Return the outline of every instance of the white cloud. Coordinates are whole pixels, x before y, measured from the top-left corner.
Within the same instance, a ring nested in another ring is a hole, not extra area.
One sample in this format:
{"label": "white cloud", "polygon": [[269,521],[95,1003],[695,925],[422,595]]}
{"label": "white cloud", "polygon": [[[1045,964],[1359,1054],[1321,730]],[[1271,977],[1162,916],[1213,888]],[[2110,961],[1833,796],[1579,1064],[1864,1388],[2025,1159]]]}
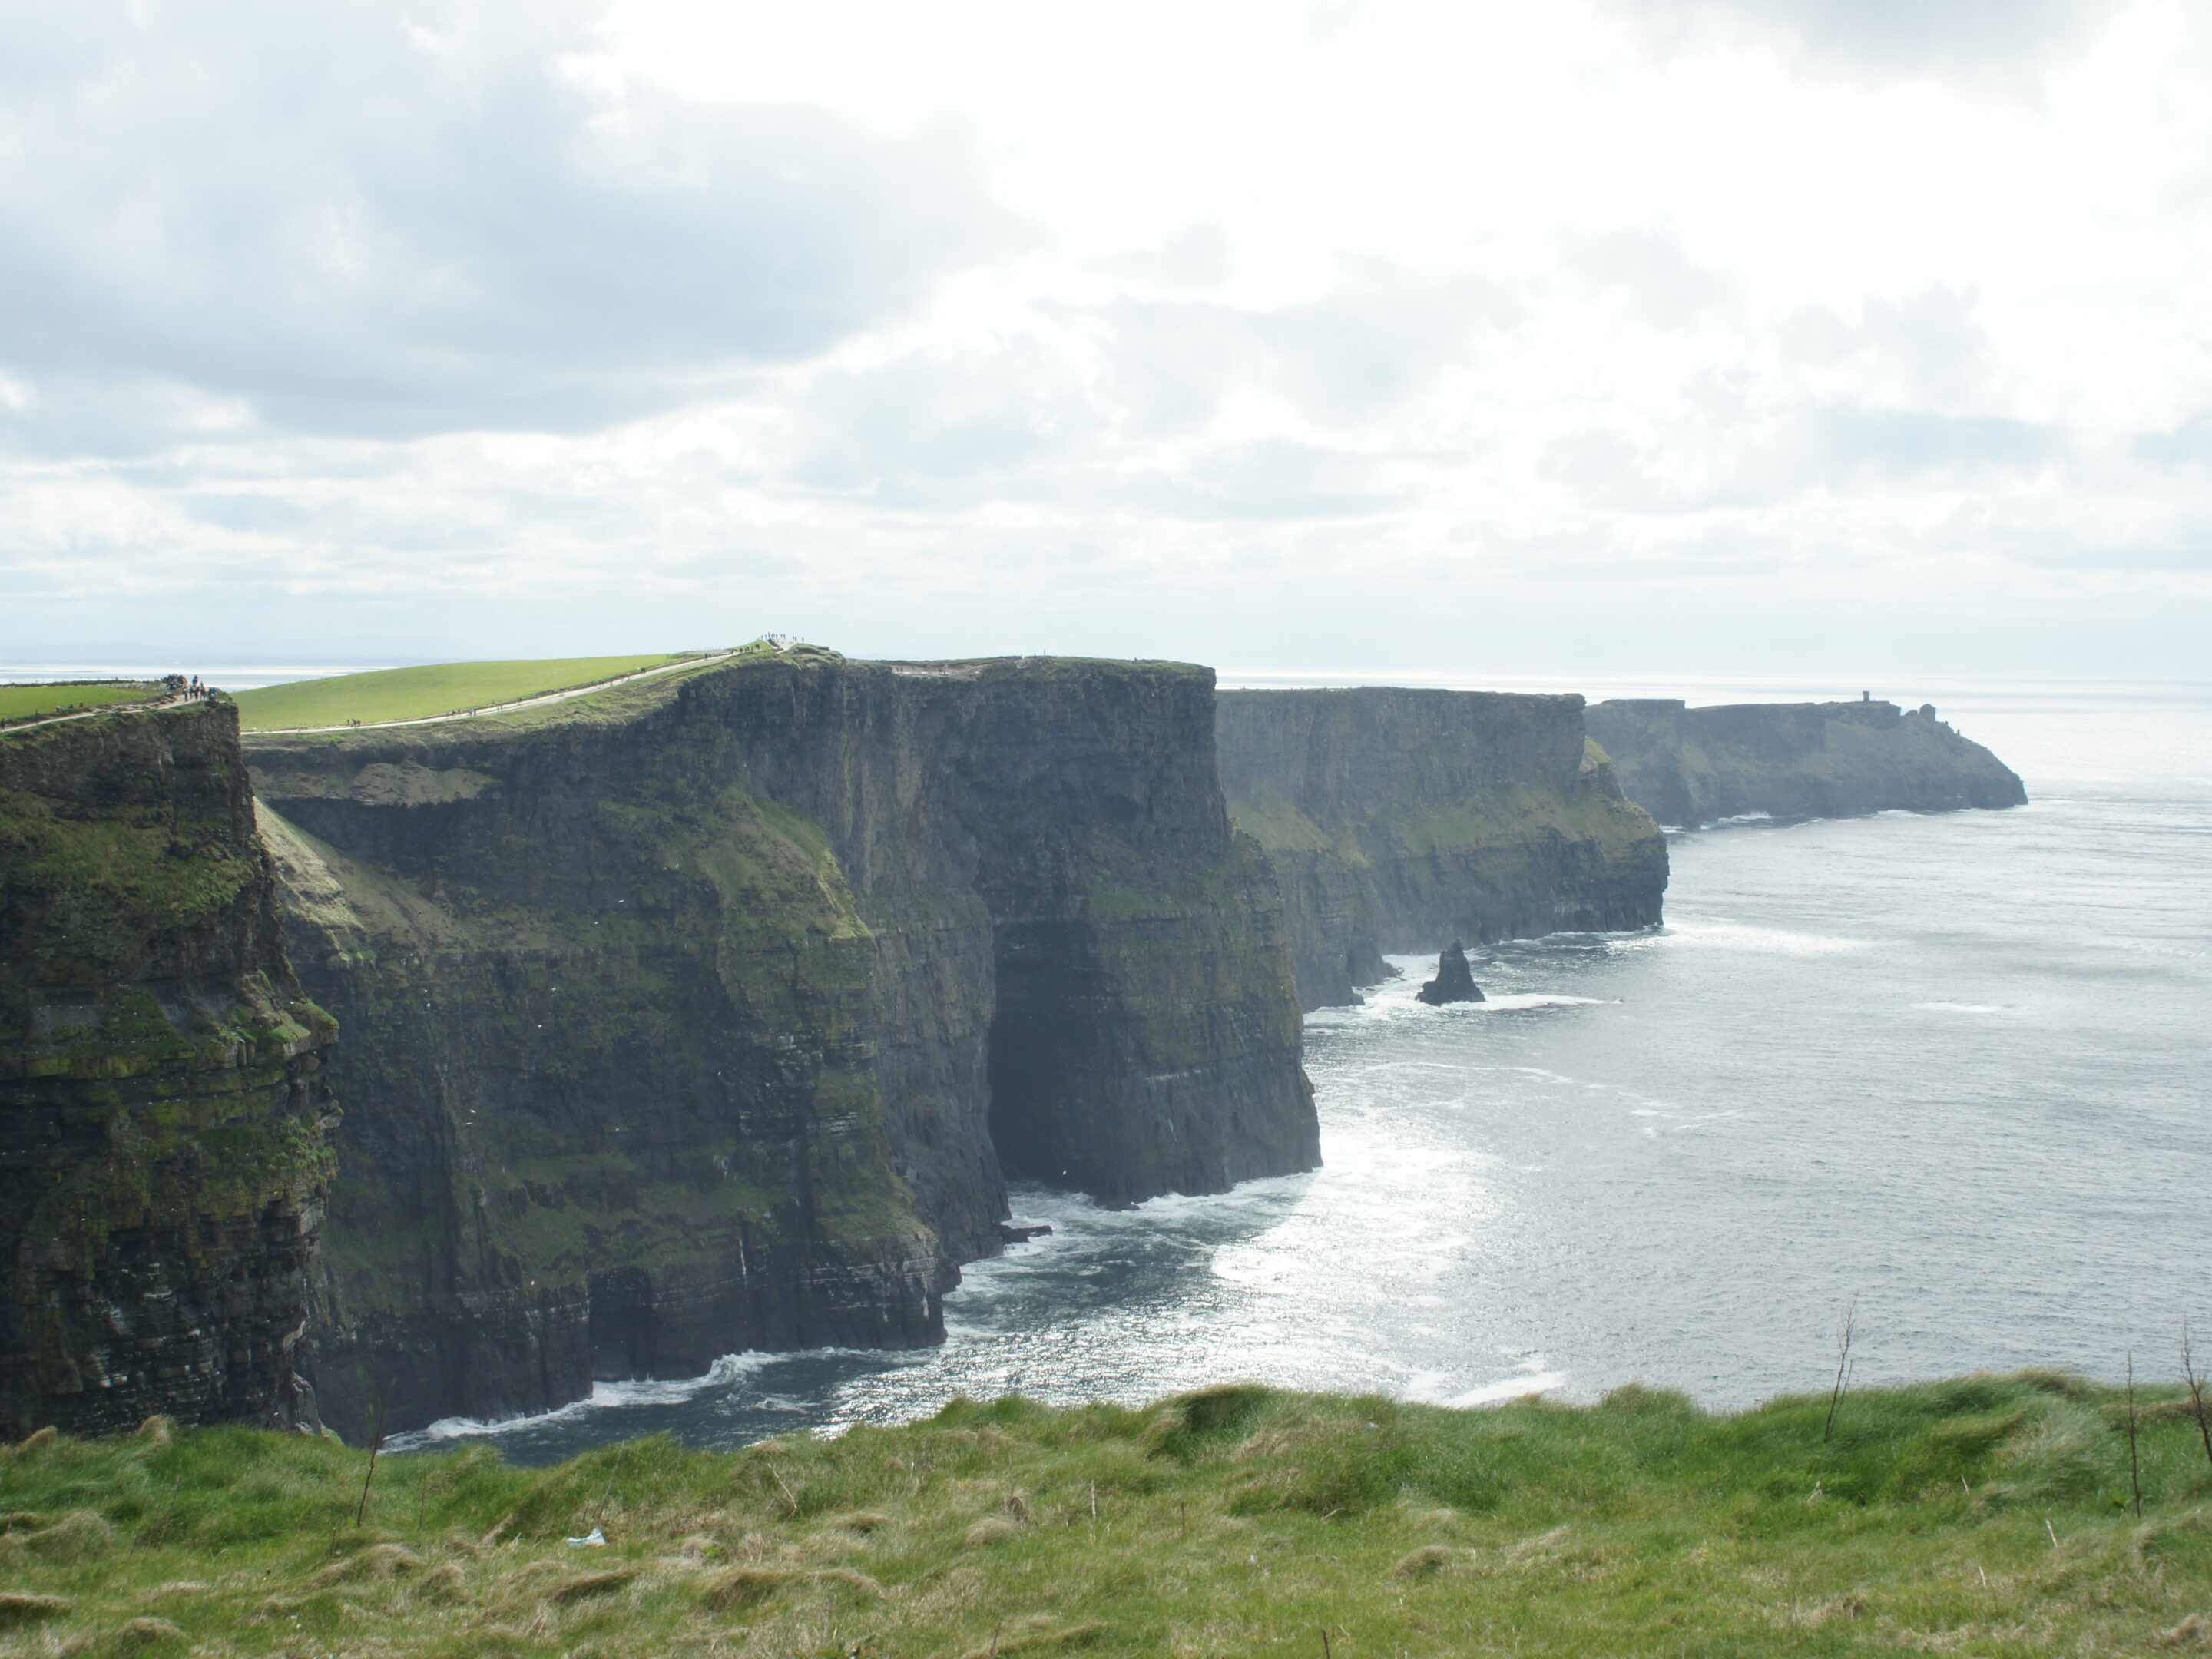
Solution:
{"label": "white cloud", "polygon": [[804,359],[911,310],[940,274],[1005,245],[1010,221],[987,199],[969,146],[949,122],[904,135],[876,132],[817,108],[711,106],[595,84],[573,64],[595,38],[575,7],[448,6],[406,13],[362,0],[205,6],[92,1],[21,10],[8,30],[9,141],[0,157],[0,357],[22,375],[112,402],[118,388],[175,386],[245,403],[267,428],[400,435],[477,428],[587,430],[721,390],[744,366]]}
{"label": "white cloud", "polygon": [[1662,39],[1676,43],[1714,34],[1747,36],[1782,44],[1803,64],[1884,74],[1944,73],[1989,79],[2040,67],[2058,52],[2078,46],[2119,9],[2121,0],[1614,0]]}

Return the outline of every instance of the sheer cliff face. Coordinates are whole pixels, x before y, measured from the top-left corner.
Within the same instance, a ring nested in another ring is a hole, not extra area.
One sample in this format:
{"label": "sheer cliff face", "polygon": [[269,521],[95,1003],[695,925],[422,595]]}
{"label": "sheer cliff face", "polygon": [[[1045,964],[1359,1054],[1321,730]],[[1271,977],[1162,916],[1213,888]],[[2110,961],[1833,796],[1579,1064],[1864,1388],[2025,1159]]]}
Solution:
{"label": "sheer cliff face", "polygon": [[294,959],[347,1031],[334,1062],[347,1112],[315,1341],[318,1383],[341,1428],[394,1383],[393,1423],[542,1408],[580,1395],[594,1377],[690,1375],[742,1348],[932,1341],[955,1264],[994,1249],[1007,1173],[1049,1179],[1118,1202],[1310,1166],[1317,1147],[1277,907],[1259,851],[1231,831],[1212,775],[1209,674],[1182,667],[1054,662],[871,665],[804,651],[647,682],[540,713],[393,731],[255,740],[252,760],[283,869]]}
{"label": "sheer cliff face", "polygon": [[1588,712],[1591,734],[1611,755],[1626,793],[1664,823],[1689,827],[1759,811],[1782,817],[1844,816],[1887,810],[1939,811],[2022,805],[2027,797],[2021,779],[1986,749],[1961,737],[1926,707],[1909,713],[1887,702],[1734,705],[1690,709],[1680,700],[1622,700],[1597,704]]}
{"label": "sheer cliff face", "polygon": [[1301,999],[1307,1008],[1357,1001],[1355,988],[1388,976],[1382,953],[1439,950],[1455,939],[1473,943],[1565,931],[1618,931],[1657,924],[1668,875],[1663,838],[1648,814],[1625,800],[1602,755],[1584,740],[1582,698],[1367,688],[1343,690],[1221,692],[1216,698],[1220,773],[1234,821],[1264,846],[1281,890]]}
{"label": "sheer cliff face", "polygon": [[331,1022],[306,1000],[284,964],[271,872],[255,831],[234,708],[218,702],[63,723],[0,736],[0,1428],[19,1433],[49,1422],[81,1433],[122,1429],[160,1412],[189,1421],[285,1419],[298,1407],[290,1360],[307,1316],[308,1263],[331,1168],[329,1095],[318,1070]]}

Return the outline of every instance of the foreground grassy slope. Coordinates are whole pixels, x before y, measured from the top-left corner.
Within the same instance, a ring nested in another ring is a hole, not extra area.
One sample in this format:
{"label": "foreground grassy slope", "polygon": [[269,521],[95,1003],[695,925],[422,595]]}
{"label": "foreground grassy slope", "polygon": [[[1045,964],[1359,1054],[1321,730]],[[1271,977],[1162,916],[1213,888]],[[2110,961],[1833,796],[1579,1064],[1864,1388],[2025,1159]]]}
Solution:
{"label": "foreground grassy slope", "polygon": [[[1526,1404],[1469,1413],[1363,1400],[1219,1389],[1145,1411],[957,1402],[932,1421],[709,1455],[659,1438],[600,1450],[549,1470],[513,1469],[484,1449],[380,1463],[362,1530],[352,1525],[366,1458],[337,1444],[233,1429],[27,1444],[0,1455],[0,1655],[137,1650],[216,1655],[973,1655],[1061,1652],[1305,1656],[1334,1655],[2142,1651],[2212,1642],[2212,1480],[2197,1424],[2174,1400],[2152,1404],[2142,1432],[2143,1516],[2132,1513],[2126,1440],[2113,1392],[2031,1374],[1851,1396],[1824,1446],[1822,1400],[1786,1400],[1737,1418],[1705,1417],[1680,1398],[1628,1389],[1589,1409]],[[607,1548],[563,1545],[597,1525]]]}
{"label": "foreground grassy slope", "polygon": [[152,701],[164,695],[165,688],[158,684],[124,681],[113,682],[27,684],[0,684],[0,721],[21,719],[77,707],[103,707]]}
{"label": "foreground grassy slope", "polygon": [[242,692],[235,696],[244,730],[253,732],[428,718],[590,684],[681,660],[688,653],[629,656],[441,664],[337,676]]}

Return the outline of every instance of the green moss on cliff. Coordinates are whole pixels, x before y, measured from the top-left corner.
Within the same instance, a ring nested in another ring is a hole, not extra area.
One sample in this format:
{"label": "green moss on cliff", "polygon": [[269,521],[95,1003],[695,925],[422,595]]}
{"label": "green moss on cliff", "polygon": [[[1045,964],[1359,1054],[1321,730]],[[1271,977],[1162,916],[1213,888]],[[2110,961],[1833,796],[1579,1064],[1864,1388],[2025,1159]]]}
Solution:
{"label": "green moss on cliff", "polygon": [[[258,869],[249,852],[236,842],[228,823],[180,817],[173,804],[155,799],[108,806],[86,806],[17,789],[0,789],[0,868],[7,872],[7,901],[24,919],[27,954],[6,968],[38,984],[94,987],[131,968],[143,957],[149,938],[206,927],[223,916],[255,881]],[[48,728],[2,741],[35,741]]]}
{"label": "green moss on cliff", "polygon": [[1332,835],[1290,803],[1277,797],[1248,797],[1237,799],[1231,808],[1237,825],[1269,852],[1316,853],[1333,850],[1356,864],[1365,864],[1364,855],[1349,835]]}
{"label": "green moss on cliff", "polygon": [[323,1122],[285,1109],[285,1069],[280,1065],[232,1071],[210,1079],[179,1079],[151,1103],[111,1100],[93,1111],[98,1141],[87,1155],[55,1171],[24,1222],[25,1235],[39,1240],[43,1267],[90,1277],[117,1233],[148,1229],[176,1237],[187,1257],[199,1255],[228,1223],[247,1220],[277,1205],[296,1211],[308,1207],[330,1182],[336,1165]]}
{"label": "green moss on cliff", "polygon": [[1594,787],[1586,776],[1567,789],[1530,784],[1500,785],[1456,804],[1382,804],[1361,820],[1331,831],[1280,799],[1240,799],[1232,805],[1236,823],[1273,854],[1328,857],[1351,870],[1365,870],[1386,860],[1459,855],[1514,855],[1547,836],[1584,844],[1603,857],[1625,856],[1654,834],[1648,816]]}

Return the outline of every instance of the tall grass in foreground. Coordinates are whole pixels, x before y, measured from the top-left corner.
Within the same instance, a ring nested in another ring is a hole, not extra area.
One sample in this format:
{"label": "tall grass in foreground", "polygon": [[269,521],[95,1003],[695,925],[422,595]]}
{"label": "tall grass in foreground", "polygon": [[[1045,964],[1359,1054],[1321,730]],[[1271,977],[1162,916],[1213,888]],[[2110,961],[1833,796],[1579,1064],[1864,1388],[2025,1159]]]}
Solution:
{"label": "tall grass in foreground", "polygon": [[[1676,1395],[1628,1389],[1583,1409],[1529,1402],[1471,1412],[1244,1388],[1210,1390],[1144,1410],[957,1401],[930,1421],[712,1455],[648,1438],[536,1471],[508,1467],[487,1448],[386,1460],[356,1528],[366,1455],[332,1442],[221,1428],[86,1443],[47,1437],[0,1454],[0,1656],[129,1652],[222,1655],[1006,1655],[1087,1649],[1102,1655],[1751,1654],[1922,1650],[1970,1654],[2138,1652],[2212,1643],[2212,1475],[2186,1396],[2137,1389],[2136,1467],[2145,1507],[2134,1516],[2124,1399],[2068,1376],[2033,1373],[1850,1394],[1822,1443],[1826,1393],[1715,1418]],[[566,1546],[598,1526],[606,1548]]]}

